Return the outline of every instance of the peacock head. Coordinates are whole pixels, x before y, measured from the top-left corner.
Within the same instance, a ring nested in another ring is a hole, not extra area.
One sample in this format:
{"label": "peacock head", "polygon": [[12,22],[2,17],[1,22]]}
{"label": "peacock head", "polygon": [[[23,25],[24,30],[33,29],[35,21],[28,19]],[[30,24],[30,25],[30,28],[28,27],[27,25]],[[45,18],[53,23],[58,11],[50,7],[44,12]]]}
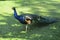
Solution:
{"label": "peacock head", "polygon": [[15,10],[15,7],[11,8],[14,10]]}

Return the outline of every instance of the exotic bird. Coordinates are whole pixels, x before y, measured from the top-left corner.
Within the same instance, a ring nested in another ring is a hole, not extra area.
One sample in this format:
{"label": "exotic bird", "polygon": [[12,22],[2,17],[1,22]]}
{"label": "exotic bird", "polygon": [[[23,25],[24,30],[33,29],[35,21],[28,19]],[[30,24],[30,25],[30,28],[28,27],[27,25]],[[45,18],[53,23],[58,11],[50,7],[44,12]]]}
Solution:
{"label": "exotic bird", "polygon": [[26,32],[27,30],[27,25],[34,24],[34,23],[39,24],[50,24],[56,22],[56,20],[54,19],[52,19],[48,17],[44,17],[33,14],[24,14],[18,15],[15,7],[12,8],[14,12],[14,16],[20,23],[25,24],[26,24]]}

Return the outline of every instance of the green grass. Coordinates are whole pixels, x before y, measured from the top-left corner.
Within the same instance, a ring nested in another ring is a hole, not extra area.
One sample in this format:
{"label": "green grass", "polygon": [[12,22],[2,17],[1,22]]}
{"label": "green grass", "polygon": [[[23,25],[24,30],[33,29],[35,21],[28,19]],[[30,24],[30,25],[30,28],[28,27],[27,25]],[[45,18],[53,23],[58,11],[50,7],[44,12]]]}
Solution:
{"label": "green grass", "polygon": [[21,25],[23,24],[19,23],[19,21],[17,21],[14,17],[12,7],[16,7],[18,14],[19,16],[21,13],[22,12],[31,14],[35,14],[43,16],[51,17],[56,18],[60,18],[60,0],[19,0],[21,1],[18,0],[16,1],[0,1],[0,40],[60,40],[60,22],[59,22],[52,24],[51,24],[47,26],[41,27],[40,25],[39,27],[37,26],[38,27],[33,26],[29,27],[31,26],[28,27],[32,28],[27,31],[29,32],[25,32],[25,25]]}

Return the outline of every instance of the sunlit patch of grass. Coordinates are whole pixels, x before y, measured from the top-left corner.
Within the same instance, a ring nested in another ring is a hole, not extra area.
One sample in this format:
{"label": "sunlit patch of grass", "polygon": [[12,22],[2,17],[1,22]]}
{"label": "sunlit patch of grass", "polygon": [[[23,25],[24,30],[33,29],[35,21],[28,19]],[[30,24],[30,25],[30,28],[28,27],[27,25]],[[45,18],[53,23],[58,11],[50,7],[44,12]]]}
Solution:
{"label": "sunlit patch of grass", "polygon": [[9,13],[10,11],[10,14],[12,10],[10,9],[14,6],[15,6],[13,1],[0,1],[0,9],[1,13],[5,12]]}
{"label": "sunlit patch of grass", "polygon": [[48,12],[48,10],[46,8],[42,7],[40,7],[40,11],[44,12]]}
{"label": "sunlit patch of grass", "polygon": [[0,40],[26,40],[28,39],[20,38],[0,38]]}
{"label": "sunlit patch of grass", "polygon": [[41,37],[43,35],[39,34],[33,34],[29,37],[31,38],[36,37]]}
{"label": "sunlit patch of grass", "polygon": [[1,16],[0,15],[0,20],[6,20],[6,18],[5,18]]}
{"label": "sunlit patch of grass", "polygon": [[16,25],[17,27],[22,25],[18,24],[20,25],[16,24],[12,24],[11,26],[15,27]]}
{"label": "sunlit patch of grass", "polygon": [[0,22],[0,25],[6,25],[8,23],[4,22]]}
{"label": "sunlit patch of grass", "polygon": [[26,31],[22,31],[19,33],[28,33]]}
{"label": "sunlit patch of grass", "polygon": [[11,16],[13,14],[5,13],[0,15],[7,16]]}
{"label": "sunlit patch of grass", "polygon": [[50,29],[57,29],[55,25],[54,24],[51,28],[50,26]]}
{"label": "sunlit patch of grass", "polygon": [[17,13],[20,14],[22,14],[19,12],[27,13],[31,13],[31,8],[27,7],[21,7],[17,8]]}
{"label": "sunlit patch of grass", "polygon": [[13,13],[12,7],[16,7],[18,5],[14,3],[16,2],[14,1],[0,1],[0,14],[4,15],[5,16],[11,16]]}
{"label": "sunlit patch of grass", "polygon": [[53,0],[51,1],[55,1],[60,3],[60,0]]}

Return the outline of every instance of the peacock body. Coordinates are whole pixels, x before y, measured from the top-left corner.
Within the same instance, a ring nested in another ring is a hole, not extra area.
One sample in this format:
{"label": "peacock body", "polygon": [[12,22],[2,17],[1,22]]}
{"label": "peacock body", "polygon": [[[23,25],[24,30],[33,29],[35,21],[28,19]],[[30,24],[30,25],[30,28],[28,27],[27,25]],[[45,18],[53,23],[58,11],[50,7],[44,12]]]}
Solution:
{"label": "peacock body", "polygon": [[20,23],[25,24],[32,24],[36,23],[37,25],[37,23],[42,24],[50,24],[56,22],[56,20],[48,17],[44,17],[33,14],[24,14],[18,15],[16,10],[14,6],[13,8],[14,12],[14,16]]}

